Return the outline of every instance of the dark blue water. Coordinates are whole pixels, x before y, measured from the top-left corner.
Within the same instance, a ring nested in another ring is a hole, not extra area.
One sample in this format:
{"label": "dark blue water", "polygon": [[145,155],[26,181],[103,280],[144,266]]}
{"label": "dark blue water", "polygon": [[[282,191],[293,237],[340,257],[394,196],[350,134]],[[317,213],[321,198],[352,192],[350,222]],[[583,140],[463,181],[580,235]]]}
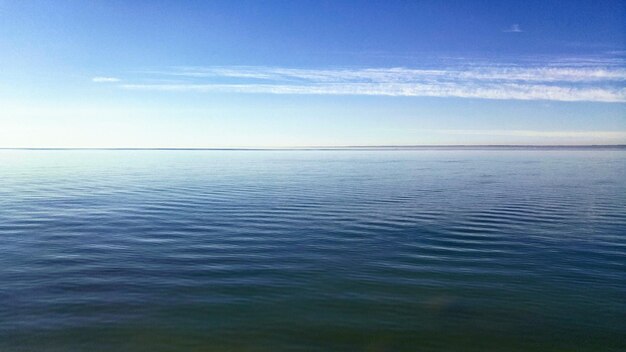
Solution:
{"label": "dark blue water", "polygon": [[626,150],[487,150],[331,151],[0,151],[0,351],[520,351],[625,351],[626,345]]}

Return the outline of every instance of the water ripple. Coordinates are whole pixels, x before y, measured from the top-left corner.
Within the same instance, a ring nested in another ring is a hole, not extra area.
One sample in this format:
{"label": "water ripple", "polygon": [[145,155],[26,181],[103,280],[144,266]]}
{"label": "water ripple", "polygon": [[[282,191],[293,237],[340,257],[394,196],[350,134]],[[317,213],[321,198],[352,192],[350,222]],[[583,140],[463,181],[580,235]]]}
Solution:
{"label": "water ripple", "polygon": [[325,151],[202,151],[0,151],[0,300],[0,350],[5,351],[69,351],[98,350],[145,351],[197,350],[260,351],[293,350],[390,350],[394,351],[435,350],[542,350],[613,351],[625,350],[626,304],[626,151],[593,151]]}

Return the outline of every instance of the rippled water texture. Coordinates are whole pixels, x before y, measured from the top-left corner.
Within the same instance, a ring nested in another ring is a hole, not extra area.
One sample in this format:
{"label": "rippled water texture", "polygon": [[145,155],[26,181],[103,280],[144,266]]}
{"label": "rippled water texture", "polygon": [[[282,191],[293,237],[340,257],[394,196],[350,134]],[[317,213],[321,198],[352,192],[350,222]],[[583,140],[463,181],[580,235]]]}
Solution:
{"label": "rippled water texture", "polygon": [[572,351],[619,351],[626,347],[626,150],[423,150],[397,151],[0,151],[0,351]]}

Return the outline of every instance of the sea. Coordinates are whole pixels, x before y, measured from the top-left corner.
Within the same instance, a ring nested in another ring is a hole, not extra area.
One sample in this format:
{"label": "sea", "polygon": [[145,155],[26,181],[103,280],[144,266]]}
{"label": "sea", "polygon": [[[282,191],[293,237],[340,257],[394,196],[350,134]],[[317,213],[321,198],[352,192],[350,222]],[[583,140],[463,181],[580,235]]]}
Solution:
{"label": "sea", "polygon": [[358,148],[310,150],[0,150],[0,351],[593,351],[626,351],[626,147],[582,148],[468,147],[464,148]]}

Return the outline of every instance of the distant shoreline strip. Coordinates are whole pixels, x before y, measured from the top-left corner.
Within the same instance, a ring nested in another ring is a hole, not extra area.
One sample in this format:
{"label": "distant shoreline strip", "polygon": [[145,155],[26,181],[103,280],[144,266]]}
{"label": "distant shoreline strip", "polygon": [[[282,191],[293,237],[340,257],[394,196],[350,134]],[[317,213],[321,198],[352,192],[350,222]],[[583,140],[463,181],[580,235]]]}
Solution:
{"label": "distant shoreline strip", "polygon": [[87,147],[1,147],[0,150],[99,150],[122,151],[148,151],[152,150],[171,151],[306,151],[308,150],[313,151],[318,150],[331,151],[335,150],[339,151],[344,150],[450,150],[491,149],[496,150],[500,149],[513,150],[546,150],[567,149],[584,150],[607,149],[626,149],[626,145],[622,144],[616,145],[422,145],[400,146],[391,145],[387,146],[321,146],[299,147],[251,147],[215,148],[141,148],[123,147],[115,148],[97,147],[93,148]]}

